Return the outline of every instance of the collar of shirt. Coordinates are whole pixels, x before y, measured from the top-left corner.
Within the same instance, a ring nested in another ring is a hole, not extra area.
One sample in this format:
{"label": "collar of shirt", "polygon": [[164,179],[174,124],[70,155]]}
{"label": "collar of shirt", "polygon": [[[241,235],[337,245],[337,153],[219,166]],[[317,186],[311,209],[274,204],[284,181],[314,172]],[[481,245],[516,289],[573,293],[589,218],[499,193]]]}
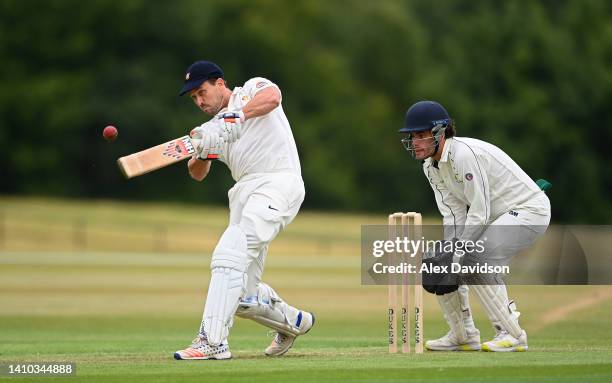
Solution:
{"label": "collar of shirt", "polygon": [[243,88],[241,87],[234,87],[234,89],[232,91],[230,98],[230,100],[234,100],[237,96],[238,98]]}
{"label": "collar of shirt", "polygon": [[235,110],[237,108],[234,104],[237,97],[239,97],[239,94],[242,89],[242,87],[235,87],[232,92],[228,101],[228,105],[220,110],[217,114],[218,117],[220,115],[231,110]]}
{"label": "collar of shirt", "polygon": [[453,139],[452,137],[450,138],[445,139],[445,143],[443,149],[442,155],[439,162],[447,162],[449,153],[450,151],[450,147],[451,147],[453,143]]}

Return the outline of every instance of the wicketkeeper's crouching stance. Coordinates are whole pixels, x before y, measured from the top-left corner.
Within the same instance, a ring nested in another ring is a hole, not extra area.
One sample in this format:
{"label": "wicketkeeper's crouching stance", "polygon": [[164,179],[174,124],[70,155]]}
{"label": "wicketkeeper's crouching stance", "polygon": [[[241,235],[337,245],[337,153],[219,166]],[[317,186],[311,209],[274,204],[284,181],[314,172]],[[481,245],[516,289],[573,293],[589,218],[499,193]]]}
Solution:
{"label": "wicketkeeper's crouching stance", "polygon": [[254,78],[232,91],[226,86],[221,69],[213,62],[199,61],[189,67],[181,94],[189,93],[196,105],[213,118],[191,132],[192,137],[202,139],[196,155],[188,162],[190,175],[197,180],[205,179],[210,169],[212,159],[219,159],[229,167],[236,184],[228,193],[230,210],[229,225],[221,237],[212,255],[210,283],[199,333],[189,347],[174,354],[175,359],[229,359],[231,355],[227,339],[235,315],[253,320],[274,330],[277,334],[264,354],[272,356],[282,355],[290,349],[296,337],[309,331],[316,321],[313,315],[289,305],[268,285],[261,281],[268,245],[297,214],[305,195],[298,154],[290,126],[281,106],[281,93],[276,85],[264,78]]}
{"label": "wicketkeeper's crouching stance", "polygon": [[[424,264],[448,265],[452,262],[463,265],[489,262],[494,265],[506,265],[514,255],[532,245],[546,230],[550,221],[550,203],[548,198],[532,180],[509,156],[496,146],[476,139],[455,137],[455,126],[447,111],[438,103],[431,101],[421,101],[411,106],[406,114],[405,126],[399,131],[408,135],[401,140],[406,149],[418,160],[423,160],[423,170],[433,190],[438,207],[443,217],[444,237],[446,241],[485,241],[484,252],[479,254],[438,251],[434,257],[423,260]],[[506,286],[497,275],[461,274],[448,273],[440,275],[423,275],[423,284],[428,291],[436,294],[450,331],[442,338],[426,342],[426,349],[442,351],[468,351],[472,350],[497,351],[526,351],[528,347],[526,333],[519,324],[519,314],[513,301],[508,299]],[[496,332],[494,339],[481,345],[479,330],[475,327],[468,300],[468,285],[478,296]]]}

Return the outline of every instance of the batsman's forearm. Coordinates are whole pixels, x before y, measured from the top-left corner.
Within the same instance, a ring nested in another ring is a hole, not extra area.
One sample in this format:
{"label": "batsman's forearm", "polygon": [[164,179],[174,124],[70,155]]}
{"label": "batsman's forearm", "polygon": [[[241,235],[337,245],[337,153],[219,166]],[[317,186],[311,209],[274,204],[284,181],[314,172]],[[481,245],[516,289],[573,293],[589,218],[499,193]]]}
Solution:
{"label": "batsman's forearm", "polygon": [[188,162],[188,167],[189,173],[192,178],[197,181],[202,181],[208,174],[210,170],[212,161],[208,160],[206,161],[195,158],[197,157],[192,157]]}

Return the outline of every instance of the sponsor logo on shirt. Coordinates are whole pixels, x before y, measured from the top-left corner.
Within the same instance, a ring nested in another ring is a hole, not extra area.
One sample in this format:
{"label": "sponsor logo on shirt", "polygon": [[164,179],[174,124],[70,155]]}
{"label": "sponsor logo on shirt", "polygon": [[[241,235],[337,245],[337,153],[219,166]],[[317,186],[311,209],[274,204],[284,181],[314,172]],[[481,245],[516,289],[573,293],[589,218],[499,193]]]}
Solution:
{"label": "sponsor logo on shirt", "polygon": [[466,173],[465,175],[465,179],[469,181],[471,181],[473,179],[473,175],[470,173]]}

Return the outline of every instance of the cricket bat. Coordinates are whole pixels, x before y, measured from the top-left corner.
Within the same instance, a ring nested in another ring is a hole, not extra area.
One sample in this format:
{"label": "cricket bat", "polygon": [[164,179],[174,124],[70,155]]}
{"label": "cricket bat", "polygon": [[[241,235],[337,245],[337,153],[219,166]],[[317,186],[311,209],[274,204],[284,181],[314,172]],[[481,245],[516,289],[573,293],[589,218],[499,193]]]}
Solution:
{"label": "cricket bat", "polygon": [[[170,141],[120,158],[117,161],[119,167],[124,176],[128,179],[148,173],[184,160],[193,156],[199,143],[199,139],[192,138],[186,135]],[[209,159],[216,159],[216,155],[210,155]]]}

